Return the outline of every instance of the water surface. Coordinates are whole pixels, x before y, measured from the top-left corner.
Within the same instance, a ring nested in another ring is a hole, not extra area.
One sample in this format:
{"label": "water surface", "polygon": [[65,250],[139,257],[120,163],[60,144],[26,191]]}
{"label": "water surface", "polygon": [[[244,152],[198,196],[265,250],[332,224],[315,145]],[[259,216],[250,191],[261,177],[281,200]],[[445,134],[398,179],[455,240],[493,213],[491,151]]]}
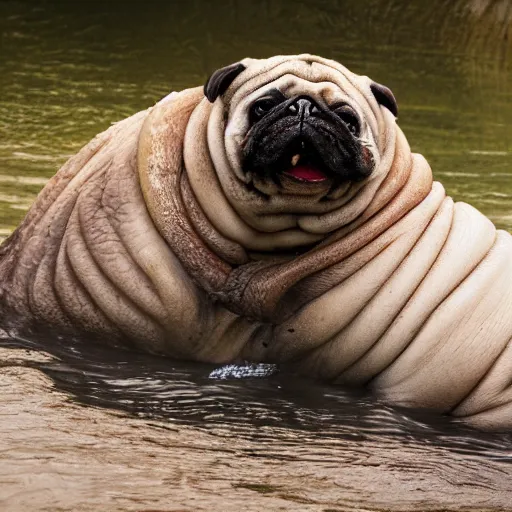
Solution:
{"label": "water surface", "polygon": [[[512,435],[476,432],[446,418],[387,406],[364,394],[333,388],[279,374],[268,379],[218,382],[207,379],[211,366],[182,363],[42,336],[39,340],[0,340],[0,510],[319,510],[512,510]],[[264,57],[280,53],[312,52],[338,60],[353,70],[390,86],[400,106],[399,121],[413,149],[424,154],[449,193],[478,207],[500,227],[512,230],[512,128],[511,3],[505,0],[353,1],[230,1],[219,3],[191,0],[184,2],[0,2],[0,236],[6,236],[23,217],[39,190],[65,159],[108,125],[152,104],[171,91],[202,84],[212,70],[247,56]]]}

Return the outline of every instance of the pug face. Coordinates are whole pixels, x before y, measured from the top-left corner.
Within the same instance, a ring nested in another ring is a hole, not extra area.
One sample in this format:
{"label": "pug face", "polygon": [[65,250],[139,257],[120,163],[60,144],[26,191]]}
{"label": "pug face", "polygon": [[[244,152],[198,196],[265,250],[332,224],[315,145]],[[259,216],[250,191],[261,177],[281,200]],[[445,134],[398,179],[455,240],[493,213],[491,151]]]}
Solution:
{"label": "pug face", "polygon": [[285,91],[287,95],[274,87],[258,98],[250,105],[248,113],[249,129],[241,146],[241,168],[253,183],[256,189],[265,194],[297,192],[314,195],[323,192],[326,198],[349,181],[359,182],[368,177],[375,169],[374,156],[370,149],[368,128],[355,109],[346,101],[342,100],[329,104],[319,94],[298,94]]}
{"label": "pug face", "polygon": [[[390,90],[364,77],[355,75],[336,62],[309,55],[279,56],[264,60],[247,59],[217,71],[211,76],[203,89],[210,104],[207,114],[203,114],[209,155],[218,180],[229,205],[248,226],[259,233],[289,232],[291,248],[301,243],[312,243],[356,218],[368,205],[392,164],[396,103]],[[197,146],[198,121],[193,117],[190,144]],[[193,189],[201,187],[199,174],[191,165]]]}

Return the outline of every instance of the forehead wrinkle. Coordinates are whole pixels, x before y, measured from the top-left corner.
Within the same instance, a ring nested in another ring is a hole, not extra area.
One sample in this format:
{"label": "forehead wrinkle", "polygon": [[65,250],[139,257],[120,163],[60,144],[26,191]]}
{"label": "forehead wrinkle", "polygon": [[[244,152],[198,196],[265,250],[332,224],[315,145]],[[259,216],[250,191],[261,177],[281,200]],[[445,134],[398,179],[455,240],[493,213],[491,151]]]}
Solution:
{"label": "forehead wrinkle", "polygon": [[[246,59],[245,61],[248,66],[246,70],[237,76],[224,95],[225,103],[228,104],[232,102],[237,103],[238,97],[242,94],[246,95],[251,93],[257,88],[265,86],[270,81],[274,81],[277,73],[281,75],[289,73],[312,82],[320,81],[315,76],[319,67],[323,66],[323,63],[315,61],[312,56],[305,54],[303,56],[297,57],[282,56],[276,57],[266,60],[260,60]],[[273,76],[269,81],[265,82],[258,82],[257,79],[263,74],[269,74]],[[330,67],[330,71],[334,69],[339,74],[344,75],[343,71]],[[257,85],[247,86],[252,80],[256,80]],[[306,60],[314,61],[311,66]],[[274,59],[278,59],[277,63]]]}
{"label": "forehead wrinkle", "polygon": [[369,83],[372,81],[366,75],[359,75],[353,72],[338,62],[333,60],[323,58],[317,56],[315,61],[318,65],[323,66],[335,72],[343,77],[347,82],[361,93],[367,101],[368,95],[367,87],[369,90]]}
{"label": "forehead wrinkle", "polygon": [[330,80],[313,81],[304,79],[304,78],[289,74],[298,80],[289,82],[281,92],[287,92],[295,87],[301,88],[303,85],[304,89],[310,85],[314,93],[320,96],[325,100],[326,92],[333,93],[337,93],[342,96],[349,96],[338,84]]}
{"label": "forehead wrinkle", "polygon": [[[277,80],[285,74],[292,74],[293,68],[293,62],[288,60],[282,60],[279,64],[268,69],[264,66],[258,66],[254,69],[251,77],[245,79],[242,85],[236,88],[236,80],[228,90],[232,89],[234,92],[229,95],[224,94],[226,103],[233,104],[238,104],[240,96],[244,97],[252,93],[259,88],[264,87],[268,84]],[[261,81],[261,77],[262,73],[266,76],[270,75],[270,77],[266,80]]]}
{"label": "forehead wrinkle", "polygon": [[[237,111],[245,109],[250,104],[258,98],[264,95],[269,91],[273,89],[277,89],[285,94],[291,88],[303,85],[306,90],[306,86],[316,85],[314,92],[320,96],[328,104],[326,97],[330,91],[331,97],[339,95],[340,99],[345,98],[351,98],[351,96],[340,90],[339,85],[334,82],[326,80],[315,82],[308,81],[291,73],[288,73],[268,82],[265,86],[255,88],[252,92],[246,95],[236,104],[231,104],[229,108],[229,114],[234,116]],[[297,80],[301,81],[298,84]]]}
{"label": "forehead wrinkle", "polygon": [[[321,61],[320,64],[335,72],[336,76],[341,75],[348,83],[349,87],[343,90],[351,98],[362,108],[362,99],[369,107],[370,111],[373,115],[371,118],[367,113],[365,116],[372,131],[377,138],[380,134],[380,127],[385,122],[380,108],[371,92],[369,85],[371,79],[364,75],[358,75],[350,71],[346,67],[335,61],[318,57]],[[353,94],[354,90],[358,95]],[[375,103],[376,108],[373,107]]]}
{"label": "forehead wrinkle", "polygon": [[[276,74],[278,73],[282,76],[285,74],[292,74],[299,78],[315,83],[322,81],[331,81],[343,90],[351,86],[361,91],[361,87],[358,81],[359,76],[351,72],[345,67],[334,62],[330,66],[328,61],[320,61],[307,54],[302,56],[288,58],[284,57],[280,58],[279,62],[271,66],[266,65],[266,61],[251,60],[251,63],[247,70],[253,71],[249,76],[245,73],[242,73],[237,77],[224,96],[226,104],[233,102],[237,103],[239,96],[250,94],[258,88],[264,87],[269,83],[276,80]],[[267,81],[261,82],[257,79],[263,74],[272,76]],[[307,64],[305,60],[311,60],[313,64]],[[248,85],[255,80],[256,84]],[[242,75],[245,75],[242,81]],[[332,76],[334,71],[334,79]]]}
{"label": "forehead wrinkle", "polygon": [[[232,102],[234,98],[241,89],[243,89],[246,84],[263,73],[269,73],[287,61],[286,56],[281,58],[277,57],[261,61],[262,60],[244,59],[241,63],[245,61],[248,65],[247,69],[237,76],[224,95],[225,103],[228,104]],[[277,63],[272,62],[276,59],[279,59]],[[253,73],[248,74],[249,70]]]}
{"label": "forehead wrinkle", "polygon": [[[296,62],[292,61],[285,61],[271,69],[272,73],[265,71],[265,75],[272,74],[267,80],[263,81],[258,80],[262,72],[253,73],[253,76],[245,79],[243,84],[230,95],[232,96],[224,97],[225,103],[229,105],[230,112],[246,97],[250,95],[255,91],[263,88],[287,75],[291,75],[297,78],[313,83],[330,82],[336,87],[340,89],[348,95],[352,97],[346,89],[352,85],[350,81],[345,79],[347,78],[337,70],[336,75],[332,76],[332,67],[326,77],[324,73],[318,73],[317,68],[301,62],[299,70]],[[236,84],[234,81],[233,90]],[[281,67],[285,69],[277,69]]]}
{"label": "forehead wrinkle", "polygon": [[[370,89],[370,83],[373,81],[367,75],[359,75],[350,71],[344,66],[336,61],[322,58],[323,57],[318,57],[324,65],[334,70],[342,73],[356,90],[358,90],[367,102],[375,117],[377,124],[380,125],[385,122],[380,107],[376,101],[370,101],[370,99],[375,100]],[[377,110],[373,107],[375,102]]]}
{"label": "forehead wrinkle", "polygon": [[[297,84],[290,83],[286,85],[286,82],[297,80],[304,82],[304,85],[311,84],[331,84],[335,90],[335,95],[337,91],[357,105],[359,112],[366,120],[375,137],[379,135],[379,127],[380,121],[376,112],[369,101],[369,97],[345,75],[335,68],[328,66],[323,66],[328,69],[322,73],[315,73],[316,76],[306,78],[300,74],[296,73],[297,68],[293,67],[285,72],[273,77],[269,77],[266,81],[262,82],[257,80],[253,82],[260,75],[255,75],[244,84],[240,89],[236,91],[228,107],[230,117],[240,108],[244,108],[255,100],[254,93],[258,91],[263,94],[269,90],[273,86],[283,92]],[[283,90],[283,81],[284,81],[287,88]],[[286,65],[290,63],[286,62],[281,64]],[[369,105],[367,110],[364,105]],[[273,72],[277,72],[276,67]]]}
{"label": "forehead wrinkle", "polygon": [[317,55],[305,54],[301,54],[293,58],[300,59],[306,61],[311,61],[313,65],[318,65],[327,67],[334,70],[339,73],[348,78],[349,75],[357,79],[359,76],[340,63],[334,60],[325,58]]}
{"label": "forehead wrinkle", "polygon": [[264,73],[272,73],[277,68],[283,65],[297,68],[300,66],[303,72],[302,77],[314,81],[314,77],[312,77],[313,69],[323,66],[340,74],[346,78],[350,84],[361,90],[357,79],[366,78],[356,74],[338,62],[311,54],[302,54],[293,56],[280,55],[265,59],[256,59],[246,58],[240,62],[246,66],[246,70],[237,76],[224,95],[226,105],[230,103],[237,94],[238,90],[243,87],[243,85]]}

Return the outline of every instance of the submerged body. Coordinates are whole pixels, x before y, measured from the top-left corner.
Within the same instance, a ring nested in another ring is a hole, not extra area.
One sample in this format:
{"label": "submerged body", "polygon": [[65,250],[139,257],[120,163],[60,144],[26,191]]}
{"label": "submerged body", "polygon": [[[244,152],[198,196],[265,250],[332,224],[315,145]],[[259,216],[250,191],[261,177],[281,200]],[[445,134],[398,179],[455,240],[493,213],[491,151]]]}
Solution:
{"label": "submerged body", "polygon": [[220,363],[247,361],[288,364],[307,375],[350,385],[366,385],[393,402],[435,409],[466,417],[482,427],[512,427],[512,315],[512,238],[464,202],[454,204],[439,183],[432,182],[431,170],[421,155],[411,154],[407,141],[395,121],[396,105],[390,91],[334,62],[308,55],[257,60],[248,59],[215,73],[205,87],[172,94],[153,107],[115,125],[88,144],[60,170],[41,193],[24,221],[0,249],[1,308],[4,321],[19,329],[43,325],[72,332],[94,333],[104,339],[175,357]]}

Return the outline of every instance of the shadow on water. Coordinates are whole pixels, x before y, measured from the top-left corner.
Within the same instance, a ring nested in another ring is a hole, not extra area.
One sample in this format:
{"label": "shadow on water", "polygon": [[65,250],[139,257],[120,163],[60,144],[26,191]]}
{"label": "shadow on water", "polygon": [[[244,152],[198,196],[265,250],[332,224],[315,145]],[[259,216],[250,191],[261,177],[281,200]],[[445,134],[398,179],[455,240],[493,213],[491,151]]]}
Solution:
{"label": "shadow on water", "polygon": [[408,445],[433,446],[466,456],[512,463],[512,433],[486,433],[474,430],[455,420],[426,411],[393,407],[360,390],[344,389],[281,373],[265,378],[215,380],[208,377],[216,366],[178,361],[150,355],[111,348],[67,338],[36,340],[7,338],[0,340],[0,347],[22,349],[43,350],[53,356],[54,362],[28,364],[49,376],[60,390],[70,393],[79,403],[115,409],[149,420],[162,420],[171,424],[192,426],[218,436],[244,438],[253,441],[265,441],[270,435],[273,442],[296,445],[306,438],[322,447],[328,445],[330,440],[363,441],[377,438],[382,445],[390,442]]}

